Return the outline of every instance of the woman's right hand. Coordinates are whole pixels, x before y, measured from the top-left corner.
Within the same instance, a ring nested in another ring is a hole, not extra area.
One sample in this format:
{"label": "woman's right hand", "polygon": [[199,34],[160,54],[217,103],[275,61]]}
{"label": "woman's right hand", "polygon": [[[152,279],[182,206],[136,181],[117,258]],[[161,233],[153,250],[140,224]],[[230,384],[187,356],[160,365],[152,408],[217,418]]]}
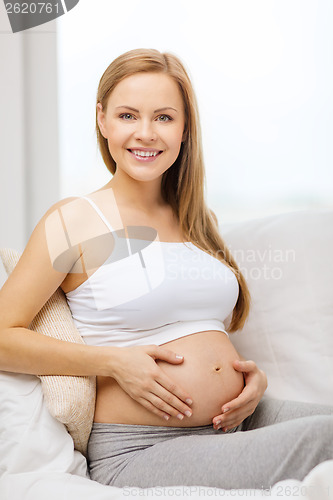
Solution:
{"label": "woman's right hand", "polygon": [[184,358],[170,350],[156,345],[125,347],[119,348],[119,355],[115,361],[113,358],[112,371],[112,376],[127,394],[151,412],[167,420],[172,416],[183,418],[183,416],[190,416],[192,411],[189,405],[192,404],[190,396],[181,388],[174,383],[158,365],[154,360],[159,359],[174,364],[179,364],[183,362]]}

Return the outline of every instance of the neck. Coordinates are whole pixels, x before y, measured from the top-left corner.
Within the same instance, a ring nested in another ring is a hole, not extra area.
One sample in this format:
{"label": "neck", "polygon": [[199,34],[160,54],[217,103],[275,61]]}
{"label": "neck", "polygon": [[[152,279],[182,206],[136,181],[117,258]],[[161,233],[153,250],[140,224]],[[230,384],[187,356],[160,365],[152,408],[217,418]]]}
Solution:
{"label": "neck", "polygon": [[152,214],[152,211],[167,206],[162,196],[161,189],[161,178],[155,179],[151,181],[143,182],[145,181],[138,181],[128,176],[120,175],[116,172],[110,182],[104,187],[113,189],[118,203],[133,206],[138,210]]}

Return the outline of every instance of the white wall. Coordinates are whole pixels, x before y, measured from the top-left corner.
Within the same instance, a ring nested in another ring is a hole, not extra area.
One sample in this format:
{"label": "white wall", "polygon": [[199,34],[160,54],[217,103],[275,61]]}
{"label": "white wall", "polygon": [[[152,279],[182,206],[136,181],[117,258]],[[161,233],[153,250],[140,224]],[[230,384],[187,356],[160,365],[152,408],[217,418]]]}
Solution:
{"label": "white wall", "polygon": [[0,51],[1,69],[0,92],[1,125],[0,134],[0,246],[11,247],[22,251],[34,227],[47,208],[59,198],[58,123],[57,91],[56,40],[56,23],[52,22],[24,32],[12,34],[4,3],[0,1]]}
{"label": "white wall", "polygon": [[[3,2],[0,2],[0,53],[1,67],[0,92],[0,246],[23,249],[33,228],[46,209],[60,197],[88,192],[100,186],[109,175],[98,156],[94,131],[95,93],[100,75],[110,61],[123,51],[139,46],[153,46],[161,50],[171,50],[180,55],[189,67],[199,99],[203,127],[210,199],[212,207],[222,219],[242,218],[293,208],[308,208],[327,205],[333,198],[333,150],[331,138],[333,127],[333,72],[331,52],[333,41],[333,3],[329,0],[318,2],[293,0],[237,2],[233,3],[225,0],[208,0],[205,4],[196,0],[172,0],[162,3],[150,0],[117,2],[81,0],[72,11],[58,19],[62,36],[59,47],[61,101],[57,92],[57,45],[56,23],[52,22],[21,33],[12,34]],[[62,180],[59,171],[59,134],[62,139],[61,158]],[[249,185],[255,179],[258,192],[253,192]],[[298,194],[290,191],[292,185],[300,186]],[[274,188],[279,187],[280,191],[274,199]]]}
{"label": "white wall", "polygon": [[333,0],[169,0],[164,2],[153,0],[94,1],[81,0],[74,10],[58,19],[61,144],[62,196],[88,193],[107,182],[107,171],[96,151],[96,139],[94,131],[95,97],[99,79],[107,65],[118,55],[133,48],[151,47],[176,53],[185,63],[190,72],[198,98],[202,125],[209,203],[221,220],[235,220],[292,210],[318,208],[333,204],[333,147],[331,139],[333,128],[333,74],[332,57],[333,35]]}

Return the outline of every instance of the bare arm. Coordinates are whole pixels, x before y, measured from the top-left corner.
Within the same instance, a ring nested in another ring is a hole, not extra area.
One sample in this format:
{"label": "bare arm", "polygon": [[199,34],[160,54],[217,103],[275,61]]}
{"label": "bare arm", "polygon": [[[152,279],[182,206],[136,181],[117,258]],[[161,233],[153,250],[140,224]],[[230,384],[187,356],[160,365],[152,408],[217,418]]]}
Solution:
{"label": "bare arm", "polygon": [[55,270],[52,264],[45,228],[46,219],[66,199],[50,209],[36,226],[16,267],[0,291],[0,370],[39,375],[73,375],[80,376],[101,375],[115,378],[128,394],[158,416],[181,414],[190,409],[184,402],[190,395],[175,385],[158,366],[154,359],[162,359],[175,364],[181,363],[182,359],[176,357],[176,353],[159,346],[142,346],[134,348],[100,347],[72,343],[55,339],[27,329],[35,316],[54,292],[61,284],[75,262],[68,259],[67,269]]}
{"label": "bare arm", "polygon": [[73,262],[68,263],[68,270],[64,269],[63,272],[56,271],[52,266],[45,231],[45,221],[52,212],[51,208],[36,226],[22,255],[16,267],[0,291],[0,370],[43,375],[49,374],[70,375],[92,375],[96,370],[96,363],[93,358],[94,349],[87,349],[87,346],[73,344],[48,337],[28,329],[29,324],[48,299],[60,285],[66,276]]}

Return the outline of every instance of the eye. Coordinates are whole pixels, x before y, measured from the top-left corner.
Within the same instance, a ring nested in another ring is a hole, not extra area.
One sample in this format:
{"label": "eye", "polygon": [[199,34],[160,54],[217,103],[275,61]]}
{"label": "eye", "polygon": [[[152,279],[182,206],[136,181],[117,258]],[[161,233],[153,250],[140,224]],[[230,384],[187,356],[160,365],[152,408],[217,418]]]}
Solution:
{"label": "eye", "polygon": [[124,113],[118,116],[120,117],[120,118],[124,120],[129,121],[129,120],[134,119],[133,115],[129,113]]}
{"label": "eye", "polygon": [[158,118],[159,121],[165,122],[172,121],[172,118],[168,115],[160,115]]}

